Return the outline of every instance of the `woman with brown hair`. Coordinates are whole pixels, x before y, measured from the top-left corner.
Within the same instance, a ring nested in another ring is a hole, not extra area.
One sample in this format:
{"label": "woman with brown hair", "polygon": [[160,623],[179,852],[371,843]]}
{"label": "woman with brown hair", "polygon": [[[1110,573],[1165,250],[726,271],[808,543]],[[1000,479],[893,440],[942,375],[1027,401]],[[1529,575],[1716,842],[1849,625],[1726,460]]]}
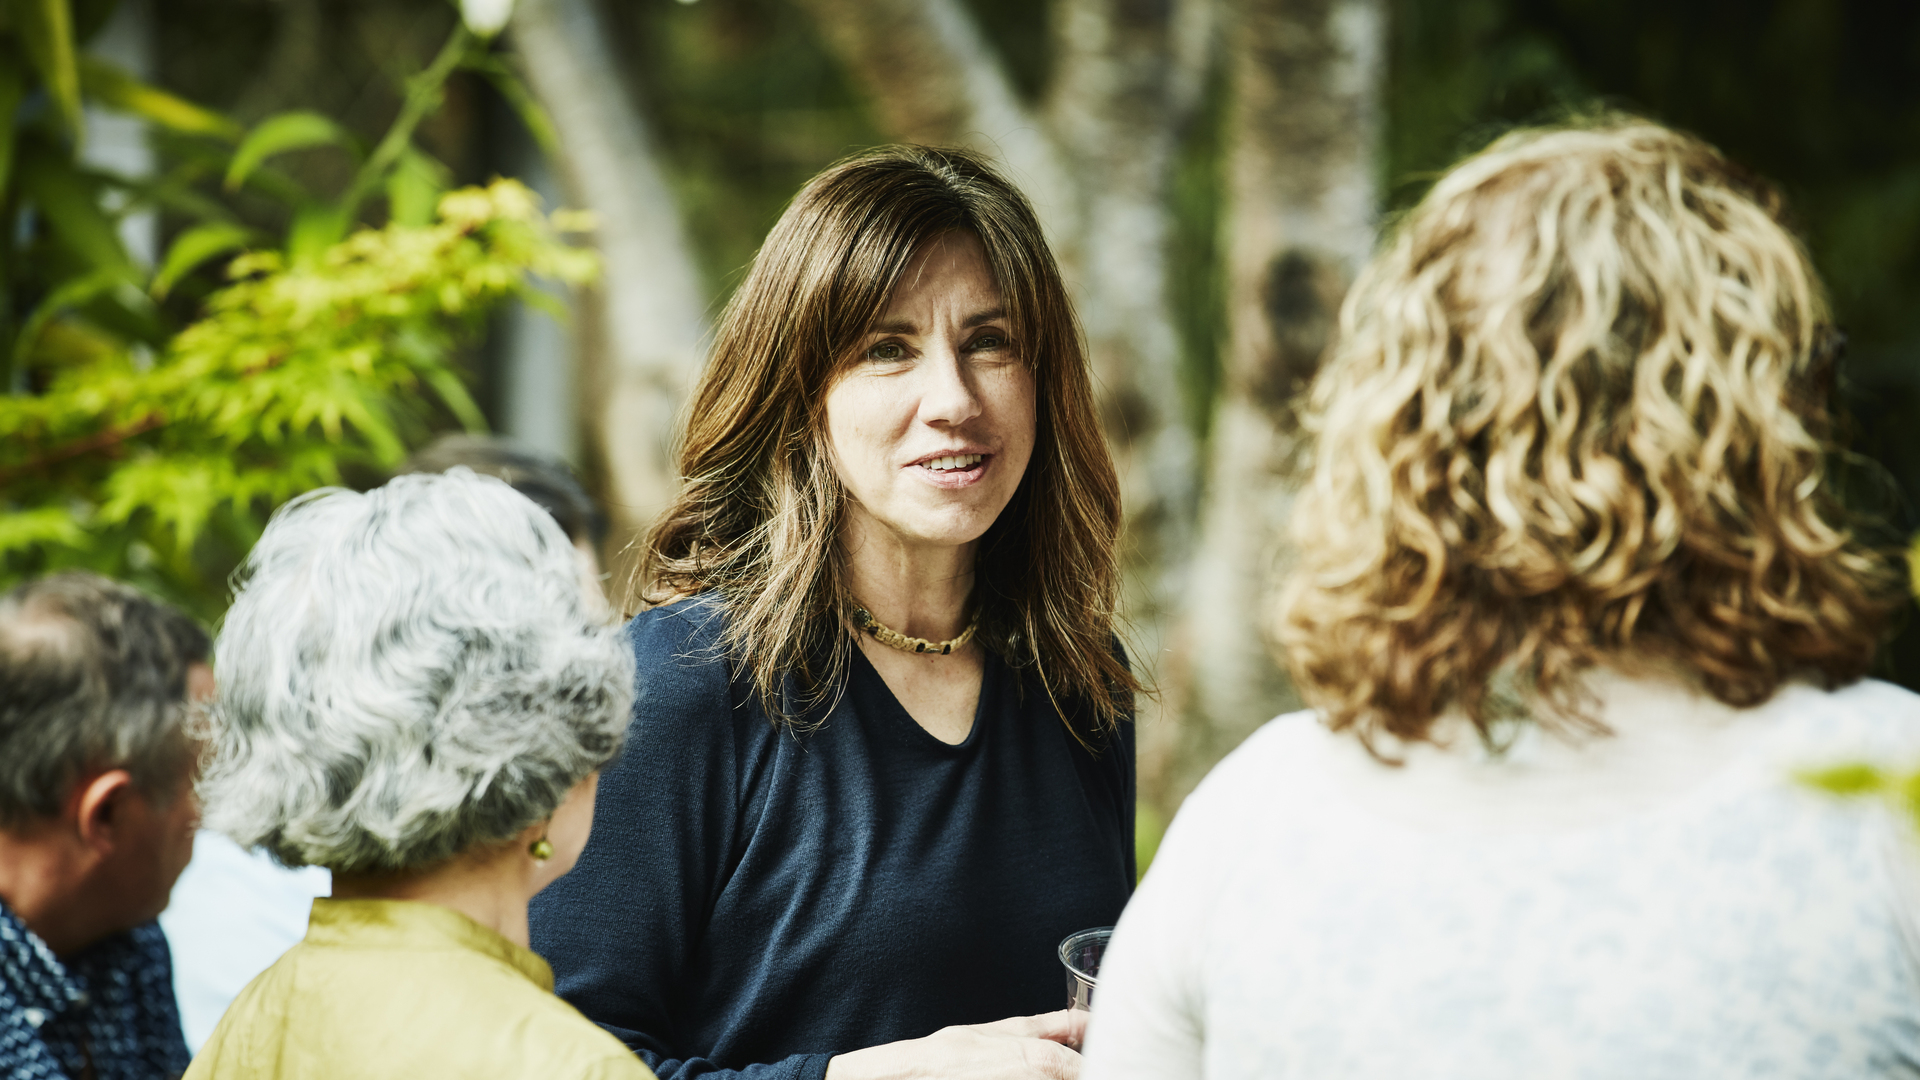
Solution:
{"label": "woman with brown hair", "polygon": [[533,913],[534,944],[556,967],[558,992],[626,1042],[662,1077],[1074,1077],[1080,1014],[1053,1013],[1066,994],[1054,947],[1068,933],[1115,920],[1133,885],[1133,679],[1115,642],[1117,482],[1095,418],[1088,367],[1058,272],[1026,200],[978,159],[964,152],[904,147],[873,151],[835,165],[804,187],[775,227],[726,311],[692,407],[681,460],[685,488],[645,541],[640,578],[648,609],[628,626],[639,667],[629,756],[603,774],[593,844],[564,884],[543,894]]}
{"label": "woman with brown hair", "polygon": [[1782,1078],[1912,1076],[1920,1069],[1920,865],[1910,827],[1884,806],[1833,799],[1795,774],[1849,760],[1920,760],[1920,697],[1863,677],[1902,589],[1895,566],[1849,530],[1831,478],[1835,343],[1819,281],[1769,189],[1699,140],[1639,120],[1611,119],[1565,129],[1514,132],[1456,167],[1400,222],[1344,303],[1339,344],[1311,391],[1311,475],[1292,515],[1299,556],[1277,618],[1296,684],[1315,710],[1273,720],[1221,764],[1184,805],[1105,955],[1088,1043],[1088,1076],[1115,1078]]}

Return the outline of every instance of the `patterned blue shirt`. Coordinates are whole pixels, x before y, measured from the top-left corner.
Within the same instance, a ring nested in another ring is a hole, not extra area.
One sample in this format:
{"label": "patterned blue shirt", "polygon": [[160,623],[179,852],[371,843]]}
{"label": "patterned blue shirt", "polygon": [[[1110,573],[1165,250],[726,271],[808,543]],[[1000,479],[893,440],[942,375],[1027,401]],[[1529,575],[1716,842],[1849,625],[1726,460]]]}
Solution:
{"label": "patterned blue shirt", "polygon": [[166,938],[156,922],[110,936],[63,963],[4,903],[0,903],[0,1077],[17,1080],[150,1080],[180,1076],[190,1062],[172,987],[171,960]]}

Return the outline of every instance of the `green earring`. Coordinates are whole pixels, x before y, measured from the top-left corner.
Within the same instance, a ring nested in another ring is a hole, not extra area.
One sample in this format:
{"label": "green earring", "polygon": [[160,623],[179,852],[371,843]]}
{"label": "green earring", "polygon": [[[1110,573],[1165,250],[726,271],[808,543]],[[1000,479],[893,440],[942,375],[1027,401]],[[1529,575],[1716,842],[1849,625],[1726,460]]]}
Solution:
{"label": "green earring", "polygon": [[529,847],[529,853],[536,860],[542,862],[550,860],[554,855],[554,848],[545,836],[533,842]]}

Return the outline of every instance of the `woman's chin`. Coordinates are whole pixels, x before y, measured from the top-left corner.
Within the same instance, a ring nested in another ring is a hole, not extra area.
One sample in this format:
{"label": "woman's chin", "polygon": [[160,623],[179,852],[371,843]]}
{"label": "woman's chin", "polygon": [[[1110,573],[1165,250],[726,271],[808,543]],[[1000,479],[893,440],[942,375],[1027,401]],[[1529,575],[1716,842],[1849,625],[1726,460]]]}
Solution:
{"label": "woman's chin", "polygon": [[878,522],[904,547],[929,549],[958,548],[978,541],[992,525],[998,513],[988,513],[983,508],[946,506],[918,508],[917,512],[910,511],[888,520],[884,519]]}

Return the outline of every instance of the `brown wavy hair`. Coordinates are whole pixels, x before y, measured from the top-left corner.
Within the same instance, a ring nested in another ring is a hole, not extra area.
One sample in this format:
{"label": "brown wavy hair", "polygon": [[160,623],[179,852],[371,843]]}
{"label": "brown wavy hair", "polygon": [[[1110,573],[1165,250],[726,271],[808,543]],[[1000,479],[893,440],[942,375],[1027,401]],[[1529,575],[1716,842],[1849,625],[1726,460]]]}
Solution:
{"label": "brown wavy hair", "polygon": [[960,150],[891,145],[842,160],[808,182],[777,222],[722,316],[709,362],[694,394],[681,455],[682,491],[645,538],[637,573],[641,597],[653,604],[699,593],[713,594],[728,617],[720,644],[743,670],[769,715],[794,726],[841,687],[853,644],[846,619],[854,604],[844,576],[837,536],[846,499],[825,443],[825,396],[847,367],[916,251],[939,235],[964,230],[978,237],[1005,302],[1014,344],[1034,375],[1037,421],[1034,451],[1017,493],[981,540],[976,566],[977,640],[1015,667],[1032,671],[1075,729],[1110,728],[1129,707],[1138,684],[1114,649],[1120,500],[1115,469],[1097,422],[1087,359],[1058,268],[1027,200],[980,158]]}
{"label": "brown wavy hair", "polygon": [[1848,531],[1830,479],[1834,352],[1823,291],[1772,190],[1698,139],[1643,121],[1614,117],[1571,128],[1514,132],[1458,165],[1406,216],[1355,284],[1341,311],[1341,342],[1312,388],[1306,424],[1314,436],[1310,479],[1293,515],[1302,561],[1281,595],[1277,631],[1300,689],[1336,728],[1422,739],[1440,712],[1457,707],[1485,733],[1507,704],[1542,705],[1541,717],[1589,724],[1573,675],[1598,663],[1651,661],[1692,671],[1710,694],[1733,707],[1763,703],[1788,678],[1812,674],[1831,686],[1863,676],[1900,595],[1894,562]]}

